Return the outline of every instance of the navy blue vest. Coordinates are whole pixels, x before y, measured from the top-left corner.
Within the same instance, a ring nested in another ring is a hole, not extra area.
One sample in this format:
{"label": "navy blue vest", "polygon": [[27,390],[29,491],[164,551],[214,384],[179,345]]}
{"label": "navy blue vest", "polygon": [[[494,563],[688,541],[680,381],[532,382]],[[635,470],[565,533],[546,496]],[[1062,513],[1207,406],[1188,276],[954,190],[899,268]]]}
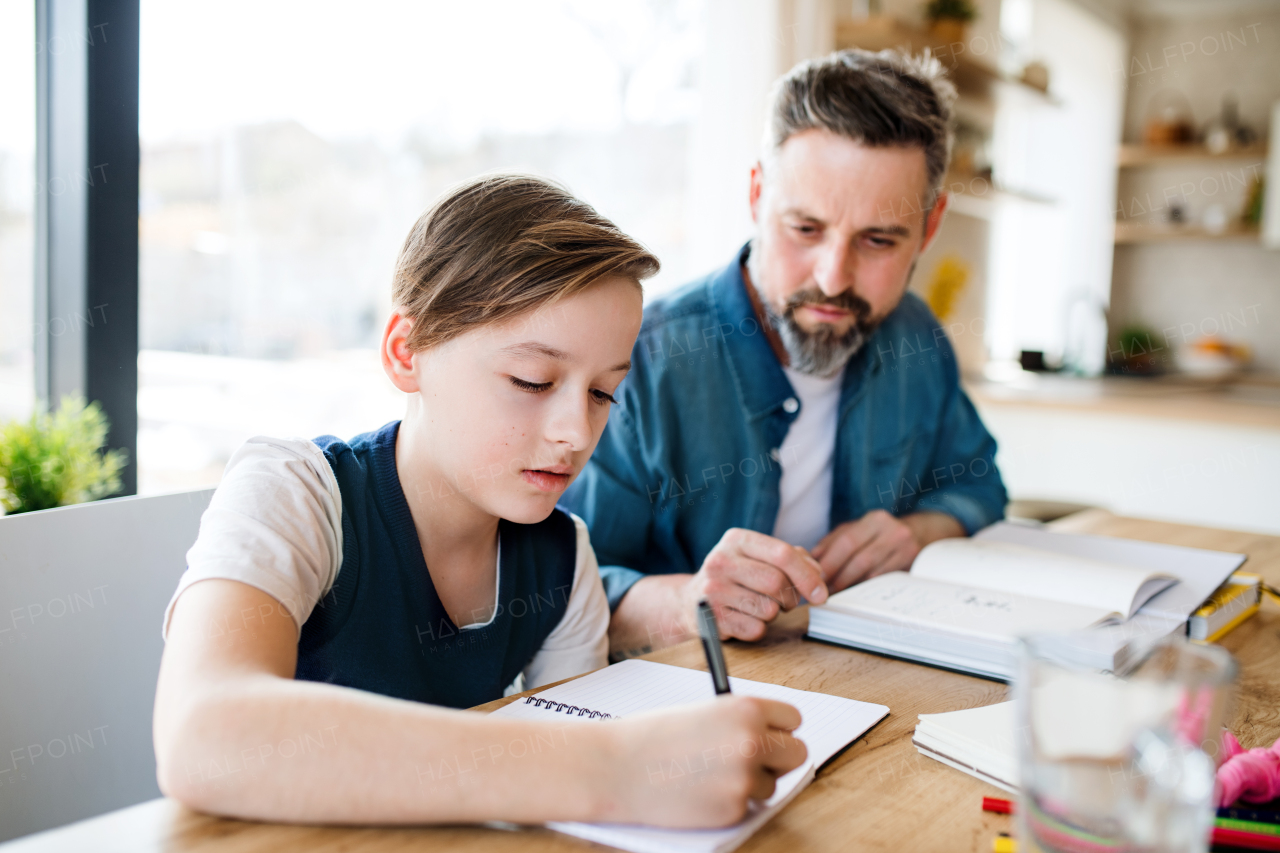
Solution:
{"label": "navy blue vest", "polygon": [[336,475],[342,498],[343,556],[335,587],[323,597],[301,628],[296,678],[343,685],[394,697],[462,708],[501,698],[504,689],[525,668],[565,613],[575,571],[576,533],[572,519],[559,508],[541,523],[526,525],[499,521],[498,607],[490,625],[461,632],[443,608],[431,580],[395,465],[395,444],[399,421],[344,442],[330,435],[315,439]]}

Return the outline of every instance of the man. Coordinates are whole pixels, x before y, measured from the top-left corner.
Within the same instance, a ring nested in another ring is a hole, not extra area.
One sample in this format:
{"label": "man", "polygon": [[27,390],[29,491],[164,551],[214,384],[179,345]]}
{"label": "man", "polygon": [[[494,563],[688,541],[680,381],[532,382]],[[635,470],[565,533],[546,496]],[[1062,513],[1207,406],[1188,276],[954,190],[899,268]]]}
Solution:
{"label": "man", "polygon": [[799,66],[774,85],[762,157],[750,172],[750,201],[756,236],[728,267],[650,304],[633,355],[633,368],[593,458],[563,501],[587,522],[613,612],[609,637],[614,655],[638,652],[695,637],[694,603],[710,599],[724,636],[755,641],[779,613],[884,572],[909,568],[922,546],[940,538],[966,535],[1002,517],[1007,495],[994,464],[995,444],[959,385],[954,354],[939,323],[922,301],[905,292],[916,261],[939,231],[948,197],[939,191],[950,153],[953,91],[936,61],[886,52],[843,51]]}

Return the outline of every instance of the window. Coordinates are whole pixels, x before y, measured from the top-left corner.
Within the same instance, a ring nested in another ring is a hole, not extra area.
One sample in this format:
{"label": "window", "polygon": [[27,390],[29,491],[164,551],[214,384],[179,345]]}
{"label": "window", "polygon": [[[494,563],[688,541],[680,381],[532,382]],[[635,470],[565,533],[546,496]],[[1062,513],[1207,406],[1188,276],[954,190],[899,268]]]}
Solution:
{"label": "window", "polygon": [[401,416],[403,401],[383,375],[375,350],[388,312],[393,260],[412,222],[440,191],[457,181],[488,170],[515,169],[558,179],[656,252],[665,265],[650,294],[690,279],[684,212],[690,127],[697,109],[696,82],[701,4],[698,0],[635,0],[606,4],[584,0],[505,0],[481,3],[383,2],[365,4],[229,2],[210,10],[153,1],[142,6],[139,432],[140,493],[215,484],[233,448],[251,434],[350,436]]}
{"label": "window", "polygon": [[0,98],[0,180],[0,422],[29,415],[34,404],[33,347],[33,316],[34,199],[40,188],[35,186],[35,36],[34,3],[5,3],[0,5]]}

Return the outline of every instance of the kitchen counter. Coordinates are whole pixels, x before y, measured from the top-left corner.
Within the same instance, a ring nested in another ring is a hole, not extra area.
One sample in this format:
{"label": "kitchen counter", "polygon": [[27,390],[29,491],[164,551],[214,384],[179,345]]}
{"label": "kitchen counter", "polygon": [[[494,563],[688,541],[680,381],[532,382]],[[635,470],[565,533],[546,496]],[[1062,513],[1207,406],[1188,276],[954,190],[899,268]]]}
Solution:
{"label": "kitchen counter", "polygon": [[1231,383],[1212,383],[1172,377],[1149,378],[1111,376],[1099,378],[1084,378],[1023,372],[1006,382],[978,379],[964,382],[966,390],[978,406],[1026,406],[1065,409],[1081,412],[1163,418],[1252,427],[1280,431],[1280,377],[1269,375],[1246,375]]}

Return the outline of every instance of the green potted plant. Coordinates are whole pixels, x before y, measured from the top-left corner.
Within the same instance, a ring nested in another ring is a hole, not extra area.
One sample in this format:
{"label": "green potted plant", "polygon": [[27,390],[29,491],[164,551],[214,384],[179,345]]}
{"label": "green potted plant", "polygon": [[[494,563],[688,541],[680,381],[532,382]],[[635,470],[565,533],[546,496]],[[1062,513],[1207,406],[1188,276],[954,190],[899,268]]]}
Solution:
{"label": "green potted plant", "polygon": [[59,409],[51,414],[35,412],[28,421],[13,421],[0,427],[0,506],[7,515],[91,501],[113,494],[121,489],[119,473],[127,461],[124,450],[103,451],[110,424],[97,403],[85,404],[81,398],[64,398]]}
{"label": "green potted plant", "polygon": [[1118,334],[1118,349],[1109,353],[1109,366],[1110,372],[1123,375],[1142,376],[1154,376],[1166,372],[1169,360],[1167,348],[1163,340],[1155,330],[1141,323],[1132,323],[1123,327]]}
{"label": "green potted plant", "polygon": [[925,16],[930,24],[930,31],[934,40],[941,44],[950,44],[964,41],[966,25],[977,17],[977,11],[971,0],[929,0],[925,9]]}

